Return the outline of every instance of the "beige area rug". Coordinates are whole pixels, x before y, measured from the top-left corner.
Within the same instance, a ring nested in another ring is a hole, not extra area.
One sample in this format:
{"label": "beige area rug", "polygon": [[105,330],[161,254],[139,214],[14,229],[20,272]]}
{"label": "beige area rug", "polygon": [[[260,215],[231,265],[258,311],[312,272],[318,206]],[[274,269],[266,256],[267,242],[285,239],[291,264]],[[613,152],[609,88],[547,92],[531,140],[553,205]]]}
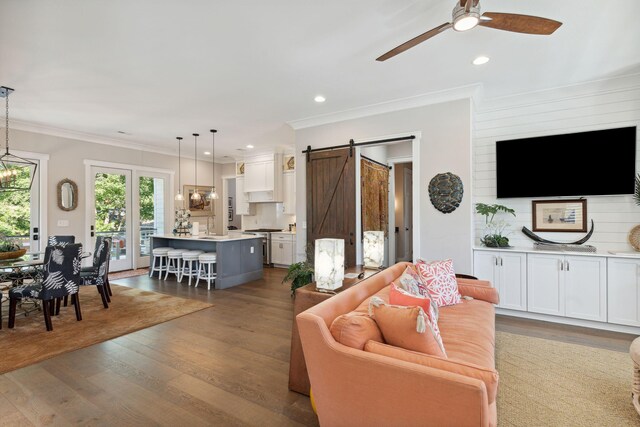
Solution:
{"label": "beige area rug", "polygon": [[[25,366],[71,351],[95,344],[213,306],[204,302],[180,298],[153,292],[111,284],[113,295],[109,309],[104,309],[99,294],[94,286],[81,287],[80,298],[83,321],[76,322],[74,306],[61,307],[60,315],[52,317],[53,332],[46,332],[43,313],[36,310],[28,316],[20,315],[16,316],[15,329],[8,329],[6,318],[3,322],[3,328],[0,332],[0,374]],[[4,306],[3,313],[8,313],[8,308]]]}
{"label": "beige area rug", "polygon": [[640,419],[631,402],[631,391],[633,367],[629,354],[502,332],[497,332],[496,343],[496,367],[500,376],[497,405],[499,426],[640,426]]}
{"label": "beige area rug", "polygon": [[111,273],[109,274],[109,278],[110,280],[114,280],[144,275],[148,275],[149,273],[149,269],[147,268],[141,268],[143,269],[128,270]]}

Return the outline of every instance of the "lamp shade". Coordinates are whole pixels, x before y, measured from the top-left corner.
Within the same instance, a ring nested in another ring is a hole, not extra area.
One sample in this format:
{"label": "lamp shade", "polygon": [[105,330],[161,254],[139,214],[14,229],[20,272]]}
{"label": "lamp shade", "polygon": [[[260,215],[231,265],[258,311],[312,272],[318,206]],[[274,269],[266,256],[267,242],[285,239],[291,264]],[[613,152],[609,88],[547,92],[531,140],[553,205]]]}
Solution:
{"label": "lamp shade", "polygon": [[333,290],[341,287],[344,276],[344,239],[319,239],[315,240],[315,255],[314,272],[317,289]]}
{"label": "lamp shade", "polygon": [[384,231],[364,231],[363,235],[364,239],[363,243],[364,263],[364,268],[379,268],[383,265],[384,259]]}

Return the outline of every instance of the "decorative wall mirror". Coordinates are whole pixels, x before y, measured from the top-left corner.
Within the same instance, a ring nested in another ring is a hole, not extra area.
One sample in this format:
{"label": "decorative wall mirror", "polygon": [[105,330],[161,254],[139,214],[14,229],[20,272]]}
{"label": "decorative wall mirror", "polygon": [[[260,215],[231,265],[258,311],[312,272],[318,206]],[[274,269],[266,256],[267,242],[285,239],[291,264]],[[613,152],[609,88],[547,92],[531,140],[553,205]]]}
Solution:
{"label": "decorative wall mirror", "polygon": [[57,185],[57,200],[58,206],[61,210],[66,211],[71,211],[77,208],[78,202],[78,189],[77,184],[73,181],[69,179],[62,179]]}

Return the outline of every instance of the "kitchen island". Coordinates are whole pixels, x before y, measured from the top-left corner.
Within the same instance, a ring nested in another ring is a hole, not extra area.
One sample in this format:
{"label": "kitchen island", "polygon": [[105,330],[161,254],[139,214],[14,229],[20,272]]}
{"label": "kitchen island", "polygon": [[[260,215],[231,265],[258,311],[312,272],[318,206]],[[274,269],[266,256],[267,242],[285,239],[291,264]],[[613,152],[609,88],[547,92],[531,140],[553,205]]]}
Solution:
{"label": "kitchen island", "polygon": [[194,236],[176,236],[169,234],[155,235],[151,237],[151,248],[166,247],[178,249],[201,250],[205,252],[217,252],[215,289],[223,289],[263,278],[263,264],[262,243],[260,237],[252,235],[228,236],[212,236],[208,235]]}

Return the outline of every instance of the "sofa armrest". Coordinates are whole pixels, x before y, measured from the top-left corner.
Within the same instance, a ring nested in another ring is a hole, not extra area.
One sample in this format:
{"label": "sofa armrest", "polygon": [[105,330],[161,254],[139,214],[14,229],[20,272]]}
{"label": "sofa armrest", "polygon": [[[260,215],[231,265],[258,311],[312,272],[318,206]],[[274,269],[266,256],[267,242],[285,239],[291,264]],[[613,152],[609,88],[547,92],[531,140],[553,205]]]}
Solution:
{"label": "sofa armrest", "polygon": [[313,313],[312,309],[297,315],[296,320],[298,325],[320,424],[324,426],[347,425],[351,426],[426,425],[487,426],[496,422],[489,406],[486,386],[483,381],[466,376],[358,350],[341,345],[334,340],[321,317]]}
{"label": "sofa armrest", "polygon": [[496,288],[463,284],[459,284],[458,287],[459,291],[462,296],[468,296],[473,298],[477,300],[481,300],[493,304],[499,304],[499,296],[498,292]]}

